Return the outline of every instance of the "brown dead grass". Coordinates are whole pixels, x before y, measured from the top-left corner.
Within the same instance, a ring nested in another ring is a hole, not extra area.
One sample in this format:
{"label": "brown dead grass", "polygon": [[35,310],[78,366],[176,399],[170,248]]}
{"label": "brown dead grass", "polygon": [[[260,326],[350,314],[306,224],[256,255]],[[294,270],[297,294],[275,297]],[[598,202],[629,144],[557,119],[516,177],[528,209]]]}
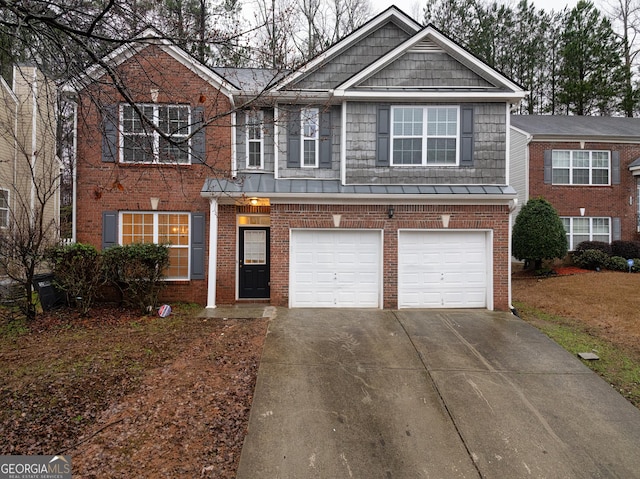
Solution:
{"label": "brown dead grass", "polygon": [[640,274],[633,274],[617,272],[590,272],[576,275],[544,278],[514,278],[512,284],[513,298],[514,302],[521,302],[547,313],[574,320],[595,334],[613,343],[640,355]]}

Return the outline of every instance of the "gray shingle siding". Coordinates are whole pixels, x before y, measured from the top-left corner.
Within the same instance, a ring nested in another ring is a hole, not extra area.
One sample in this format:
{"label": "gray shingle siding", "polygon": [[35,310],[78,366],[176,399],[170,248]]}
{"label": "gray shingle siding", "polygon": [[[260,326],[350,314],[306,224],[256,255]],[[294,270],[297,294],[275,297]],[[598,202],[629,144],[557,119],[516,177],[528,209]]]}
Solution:
{"label": "gray shingle siding", "polygon": [[439,87],[450,86],[479,87],[492,87],[490,83],[454,59],[444,52],[431,52],[427,53],[421,52],[408,52],[390,65],[368,79],[359,86],[374,87],[401,86],[435,86]]}
{"label": "gray shingle siding", "polygon": [[[274,113],[272,109],[263,110],[264,127],[263,132],[264,164],[264,171],[273,172],[275,163],[274,148]],[[261,171],[254,169],[247,169],[247,139],[245,126],[246,124],[246,116],[245,112],[237,112],[236,149],[237,167],[239,171]]]}
{"label": "gray shingle siding", "polygon": [[[340,177],[340,142],[341,106],[336,106],[330,107],[331,115],[331,119],[332,165],[331,169],[325,168],[287,168],[287,161],[288,136],[287,127],[288,129],[287,112],[291,107],[284,105],[279,110],[278,126],[280,130],[278,146],[279,166],[279,178],[322,179],[336,179]],[[327,106],[319,105],[305,105],[309,107],[316,107],[326,111]],[[273,171],[273,162],[271,165],[271,171]]]}
{"label": "gray shingle siding", "polygon": [[376,167],[376,138],[375,129],[377,105],[366,103],[349,103],[347,125],[347,184],[392,184],[396,183],[407,184],[504,184],[506,180],[506,161],[505,157],[506,139],[506,105],[502,103],[482,103],[474,104],[474,159],[472,168],[446,167],[408,167],[404,166]]}
{"label": "gray shingle siding", "polygon": [[303,78],[289,88],[294,89],[331,89],[342,83],[361,70],[364,65],[369,65],[381,56],[390,51],[406,40],[409,36],[404,30],[392,23],[388,23],[370,35],[314,71],[308,76]]}

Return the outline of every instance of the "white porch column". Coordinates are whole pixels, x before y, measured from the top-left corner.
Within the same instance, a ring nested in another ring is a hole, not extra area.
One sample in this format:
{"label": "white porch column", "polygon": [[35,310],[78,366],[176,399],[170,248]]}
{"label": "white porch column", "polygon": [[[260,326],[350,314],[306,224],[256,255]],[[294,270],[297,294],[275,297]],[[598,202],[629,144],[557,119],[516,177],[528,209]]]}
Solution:
{"label": "white porch column", "polygon": [[217,244],[218,222],[218,202],[216,198],[210,198],[210,210],[209,247],[208,280],[207,309],[211,309],[216,308],[216,288],[217,282],[216,278],[217,260]]}

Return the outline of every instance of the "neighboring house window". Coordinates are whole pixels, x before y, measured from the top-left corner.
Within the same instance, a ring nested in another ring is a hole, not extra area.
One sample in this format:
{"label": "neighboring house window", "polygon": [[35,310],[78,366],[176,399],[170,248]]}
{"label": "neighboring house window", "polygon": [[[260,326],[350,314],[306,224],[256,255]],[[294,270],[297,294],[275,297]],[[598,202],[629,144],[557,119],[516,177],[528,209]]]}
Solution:
{"label": "neighboring house window", "polygon": [[392,107],[391,126],[392,135],[391,148],[392,165],[454,166],[458,164],[459,124],[459,107],[402,107]]}
{"label": "neighboring house window", "polygon": [[552,150],[552,184],[577,185],[608,185],[610,181],[610,151],[571,150]]}
{"label": "neighboring house window", "polygon": [[9,223],[9,191],[5,189],[0,189],[0,227],[4,228],[8,227]]}
{"label": "neighboring house window", "polygon": [[253,169],[264,169],[263,142],[263,111],[249,111],[247,114],[247,123],[246,127],[247,131],[247,167]]}
{"label": "neighboring house window", "polygon": [[190,225],[190,213],[146,213],[122,212],[121,217],[121,244],[146,243],[169,244],[169,266],[166,272],[167,279],[189,279]]}
{"label": "neighboring house window", "polygon": [[[143,119],[132,105],[121,105],[121,157],[123,162],[130,163],[173,163],[186,164],[190,162],[190,142],[189,138],[191,131],[191,111],[189,106],[183,105],[150,105],[142,104],[137,106],[146,119]],[[171,137],[171,141],[162,137],[159,131]]]}
{"label": "neighboring house window", "polygon": [[611,243],[611,223],[610,218],[594,217],[563,217],[562,220],[567,236],[569,250],[574,250],[577,245],[584,241],[601,241],[607,243]]}
{"label": "neighboring house window", "polygon": [[301,146],[302,150],[301,154],[302,160],[302,167],[318,167],[319,151],[319,109],[315,108],[305,108],[301,110],[301,127],[302,139]]}

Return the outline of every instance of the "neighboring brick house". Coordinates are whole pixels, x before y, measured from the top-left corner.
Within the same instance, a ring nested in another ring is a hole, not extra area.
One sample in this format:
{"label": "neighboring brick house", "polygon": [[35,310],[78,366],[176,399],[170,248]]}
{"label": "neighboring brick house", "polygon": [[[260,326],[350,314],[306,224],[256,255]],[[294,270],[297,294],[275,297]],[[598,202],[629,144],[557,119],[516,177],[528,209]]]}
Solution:
{"label": "neighboring brick house", "polygon": [[48,81],[36,67],[25,65],[13,66],[11,86],[0,76],[0,229],[13,227],[25,235],[28,229],[33,233],[36,229],[25,225],[32,224],[35,218],[42,225],[41,232],[45,237],[47,242],[57,242],[59,231],[59,213],[60,209],[59,180],[61,169],[61,164],[56,154],[56,141],[55,112],[57,97],[57,92],[52,82]]}
{"label": "neighboring brick house", "polygon": [[[206,120],[225,110],[232,113],[205,127],[206,138],[199,140],[196,132],[188,155],[164,163],[157,150],[149,160],[129,137],[140,123],[136,112],[111,89],[91,82],[80,96],[80,110],[88,121],[78,131],[77,240],[105,246],[141,238],[130,231],[144,230],[149,219],[149,241],[159,241],[158,230],[166,227],[166,215],[184,215],[184,248],[176,257],[176,269],[188,258],[183,277],[170,276],[169,298],[198,301],[213,309],[218,304],[261,301],[290,307],[467,308],[510,309],[510,211],[517,193],[509,184],[508,152],[510,107],[524,96],[522,88],[486,65],[431,26],[423,28],[393,6],[296,71],[280,76],[261,70],[215,68],[211,71],[186,58],[174,45],[152,45],[109,59],[128,79],[135,70],[140,88],[132,100],[152,113],[168,104],[185,106],[192,116]],[[184,130],[198,132],[197,123]]]}
{"label": "neighboring brick house", "polygon": [[570,250],[582,241],[591,240],[610,242],[616,240],[639,240],[640,170],[640,118],[529,115],[511,117],[511,164],[513,185],[518,192],[519,208],[530,198],[543,197],[555,207],[565,226]]}

